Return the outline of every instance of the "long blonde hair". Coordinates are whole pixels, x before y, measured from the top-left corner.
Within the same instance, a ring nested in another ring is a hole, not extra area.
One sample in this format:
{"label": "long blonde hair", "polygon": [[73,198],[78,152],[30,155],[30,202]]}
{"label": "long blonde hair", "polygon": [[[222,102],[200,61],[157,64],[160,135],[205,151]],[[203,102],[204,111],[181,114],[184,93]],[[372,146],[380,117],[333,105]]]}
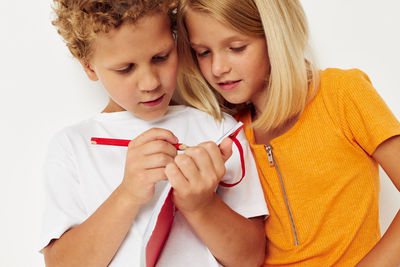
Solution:
{"label": "long blonde hair", "polygon": [[[178,6],[177,30],[178,40],[178,50],[180,58],[180,69],[178,79],[178,89],[183,98],[189,104],[212,115],[217,119],[221,119],[221,111],[236,112],[238,106],[227,103],[218,92],[211,87],[201,74],[195,54],[191,48],[185,23],[185,16],[188,9],[208,13],[223,23],[244,34],[251,36],[264,36],[268,47],[270,74],[266,79],[266,84],[267,95],[264,109],[252,126],[266,130],[277,128],[290,119],[301,114],[318,89],[319,81],[319,72],[312,59],[308,50],[309,34],[306,17],[299,0],[181,0]],[[269,64],[267,59],[265,64]]]}

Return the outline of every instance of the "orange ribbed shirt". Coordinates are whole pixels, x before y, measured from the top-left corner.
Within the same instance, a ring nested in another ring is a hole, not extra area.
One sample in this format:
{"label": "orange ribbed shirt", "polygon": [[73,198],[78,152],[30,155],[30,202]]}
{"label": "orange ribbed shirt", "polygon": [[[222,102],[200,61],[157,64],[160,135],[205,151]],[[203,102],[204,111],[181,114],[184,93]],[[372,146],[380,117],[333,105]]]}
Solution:
{"label": "orange ribbed shirt", "polygon": [[[268,239],[265,266],[354,266],[376,243],[380,238],[378,203],[379,197],[379,177],[378,166],[371,156],[379,144],[391,137],[400,135],[400,124],[373,87],[368,77],[362,72],[356,69],[350,70],[328,69],[321,72],[321,84],[318,93],[305,110],[297,122],[288,132],[274,139],[267,145],[255,143],[254,134],[252,128],[246,128],[245,132],[255,157],[270,215],[265,224],[266,235]],[[238,118],[246,125],[251,124],[251,113],[247,112]]]}

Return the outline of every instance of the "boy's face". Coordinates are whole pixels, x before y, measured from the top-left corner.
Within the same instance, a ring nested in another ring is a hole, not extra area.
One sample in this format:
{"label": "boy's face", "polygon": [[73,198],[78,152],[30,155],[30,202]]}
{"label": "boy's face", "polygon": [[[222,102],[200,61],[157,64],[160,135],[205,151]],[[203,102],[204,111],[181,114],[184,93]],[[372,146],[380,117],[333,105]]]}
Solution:
{"label": "boy's face", "polygon": [[161,117],[166,111],[176,85],[177,67],[178,61],[175,43],[171,33],[168,15],[160,14],[152,14],[141,18],[133,24],[126,23],[107,34],[100,35],[95,42],[95,50],[89,64],[82,63],[85,71],[91,80],[100,80],[108,93],[110,98],[109,103],[104,112],[128,111],[140,118],[146,120],[151,120]]}

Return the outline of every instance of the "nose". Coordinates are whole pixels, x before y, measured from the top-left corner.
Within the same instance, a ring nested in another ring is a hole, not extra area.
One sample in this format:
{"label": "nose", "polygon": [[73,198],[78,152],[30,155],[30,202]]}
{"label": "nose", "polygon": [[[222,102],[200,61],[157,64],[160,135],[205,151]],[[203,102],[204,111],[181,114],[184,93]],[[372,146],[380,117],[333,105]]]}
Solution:
{"label": "nose", "polygon": [[139,90],[144,91],[151,91],[155,90],[159,88],[161,83],[159,77],[158,73],[156,69],[151,67],[146,67],[148,68],[143,68],[141,72],[138,73],[138,86]]}
{"label": "nose", "polygon": [[212,60],[212,72],[215,76],[219,77],[224,74],[230,72],[231,68],[228,63],[225,57],[221,54],[214,54]]}

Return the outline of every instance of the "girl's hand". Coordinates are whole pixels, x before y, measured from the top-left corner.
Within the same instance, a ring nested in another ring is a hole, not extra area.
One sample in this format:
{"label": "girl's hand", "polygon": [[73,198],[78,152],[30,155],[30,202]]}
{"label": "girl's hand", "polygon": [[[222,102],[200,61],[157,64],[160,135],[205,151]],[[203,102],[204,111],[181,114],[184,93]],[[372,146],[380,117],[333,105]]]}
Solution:
{"label": "girl's hand", "polygon": [[178,150],[171,144],[176,144],[178,140],[170,131],[158,128],[153,128],[141,134],[129,143],[123,180],[120,186],[120,189],[127,193],[130,198],[136,203],[141,205],[152,199],[155,187],[155,183],[162,180],[166,180],[165,169],[166,165],[173,162]]}
{"label": "girl's hand", "polygon": [[165,172],[174,190],[174,201],[179,210],[183,212],[192,212],[204,210],[213,200],[216,195],[215,192],[219,182],[225,173],[225,167],[224,162],[232,155],[232,141],[228,138],[223,141],[219,147],[213,142],[205,142],[195,147],[191,147],[185,150],[184,154],[177,155],[174,161],[169,163],[166,167]]}

